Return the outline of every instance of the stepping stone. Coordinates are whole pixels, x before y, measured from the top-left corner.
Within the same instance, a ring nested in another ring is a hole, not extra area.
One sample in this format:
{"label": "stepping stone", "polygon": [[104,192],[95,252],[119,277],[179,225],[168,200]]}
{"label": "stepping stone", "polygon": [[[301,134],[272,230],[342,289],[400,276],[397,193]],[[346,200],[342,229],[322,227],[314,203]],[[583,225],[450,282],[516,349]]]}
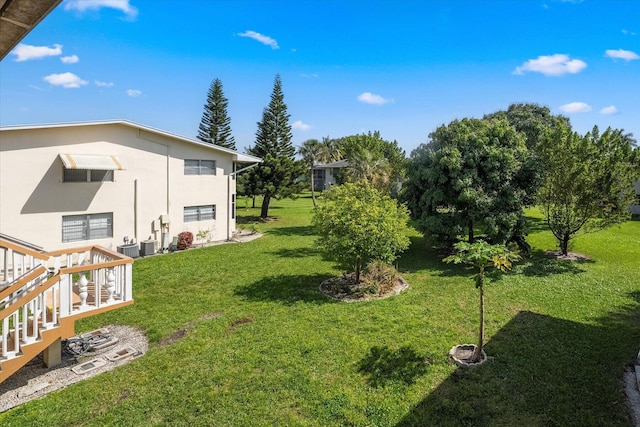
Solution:
{"label": "stepping stone", "polygon": [[126,358],[134,356],[139,352],[131,347],[128,347],[105,355],[106,359],[112,362],[114,362],[125,359]]}
{"label": "stepping stone", "polygon": [[106,365],[106,361],[101,358],[97,358],[83,363],[71,369],[75,373],[79,375],[86,373]]}

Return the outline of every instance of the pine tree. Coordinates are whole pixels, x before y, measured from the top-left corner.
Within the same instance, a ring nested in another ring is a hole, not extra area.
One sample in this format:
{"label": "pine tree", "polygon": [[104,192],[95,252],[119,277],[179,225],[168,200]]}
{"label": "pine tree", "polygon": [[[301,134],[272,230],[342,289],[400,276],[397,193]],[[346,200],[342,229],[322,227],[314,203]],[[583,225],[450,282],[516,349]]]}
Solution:
{"label": "pine tree", "polygon": [[207,95],[207,102],[204,106],[204,112],[199,127],[199,131],[197,137],[201,141],[236,150],[234,137],[231,134],[230,119],[227,113],[228,100],[223,93],[221,81],[217,78],[212,82]]}
{"label": "pine tree", "polygon": [[263,112],[262,120],[257,123],[258,127],[255,146],[250,149],[250,154],[263,158],[263,163],[250,171],[250,180],[256,184],[257,191],[264,196],[261,209],[261,218],[267,218],[269,205],[272,198],[291,197],[302,190],[303,183],[297,179],[305,173],[304,161],[298,161],[294,159],[295,149],[291,141],[292,137],[291,128],[282,90],[280,75],[277,74],[275,80],[270,102]]}

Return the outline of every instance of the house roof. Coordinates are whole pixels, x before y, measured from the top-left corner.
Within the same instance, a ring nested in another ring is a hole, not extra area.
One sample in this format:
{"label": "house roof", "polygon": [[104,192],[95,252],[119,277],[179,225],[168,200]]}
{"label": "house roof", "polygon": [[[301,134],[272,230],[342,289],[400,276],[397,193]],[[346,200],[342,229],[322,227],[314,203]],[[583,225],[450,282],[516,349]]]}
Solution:
{"label": "house roof", "polygon": [[20,125],[4,126],[0,128],[0,132],[11,131],[45,129],[71,127],[106,125],[119,125],[126,126],[163,136],[179,140],[184,142],[201,146],[210,149],[232,155],[235,162],[242,163],[261,163],[262,159],[251,155],[240,153],[230,149],[181,136],[161,130],[125,120],[107,120],[103,121],[74,122],[68,123],[42,124]]}
{"label": "house roof", "polygon": [[335,162],[316,164],[314,165],[314,169],[320,169],[339,168],[343,168],[348,166],[348,164],[347,160],[342,159],[344,160],[333,161]]}
{"label": "house roof", "polygon": [[59,4],[63,0],[0,0],[0,59],[1,61],[32,29]]}

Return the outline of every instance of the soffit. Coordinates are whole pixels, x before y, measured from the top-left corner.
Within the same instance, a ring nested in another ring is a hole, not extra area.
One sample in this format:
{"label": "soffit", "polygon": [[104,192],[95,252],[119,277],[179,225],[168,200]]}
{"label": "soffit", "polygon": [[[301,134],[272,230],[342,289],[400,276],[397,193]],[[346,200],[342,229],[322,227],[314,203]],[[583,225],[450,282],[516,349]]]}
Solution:
{"label": "soffit", "polygon": [[0,0],[0,59],[1,61],[31,30],[63,0]]}

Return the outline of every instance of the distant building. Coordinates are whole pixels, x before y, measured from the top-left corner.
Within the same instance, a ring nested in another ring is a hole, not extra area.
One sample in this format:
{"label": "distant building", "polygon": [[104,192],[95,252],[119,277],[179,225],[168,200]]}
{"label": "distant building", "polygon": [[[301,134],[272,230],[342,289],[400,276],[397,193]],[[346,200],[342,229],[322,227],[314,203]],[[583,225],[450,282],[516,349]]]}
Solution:
{"label": "distant building", "polygon": [[347,160],[341,160],[333,162],[317,164],[313,166],[314,184],[314,190],[317,191],[327,190],[332,186],[338,184],[337,178],[348,165]]}
{"label": "distant building", "polygon": [[637,215],[640,216],[640,181],[637,181],[634,186],[636,194],[636,204],[632,205],[631,207],[631,211],[633,215]]}

